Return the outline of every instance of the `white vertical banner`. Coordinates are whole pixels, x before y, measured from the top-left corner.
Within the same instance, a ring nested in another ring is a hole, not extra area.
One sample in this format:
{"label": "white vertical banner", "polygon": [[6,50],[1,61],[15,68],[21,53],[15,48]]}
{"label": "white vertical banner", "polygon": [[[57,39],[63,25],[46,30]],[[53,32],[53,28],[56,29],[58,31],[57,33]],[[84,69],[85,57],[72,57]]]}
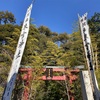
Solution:
{"label": "white vertical banner", "polygon": [[4,93],[2,99],[3,100],[10,100],[11,99],[12,91],[13,90],[16,78],[20,65],[23,54],[27,39],[29,30],[30,21],[30,17],[32,8],[32,3],[27,10],[25,18],[23,24],[21,33],[19,39],[18,43],[14,57],[10,71],[7,82]]}
{"label": "white vertical banner", "polygon": [[[93,70],[93,66],[91,66],[89,65],[89,61],[88,56],[90,56],[90,61],[92,60],[91,56],[92,58],[91,51],[91,47],[90,49],[91,41],[89,33],[89,27],[87,23],[87,13],[85,13],[81,18],[78,14],[80,24],[81,32],[83,43],[86,56],[88,66],[90,70]],[[87,50],[86,46],[87,44],[88,48]],[[88,55],[88,51],[89,53],[91,55]],[[91,61],[90,63],[92,63]]]}
{"label": "white vertical banner", "polygon": [[99,97],[98,86],[96,77],[94,71],[93,59],[92,61],[93,57],[92,59],[91,45],[91,41],[89,31],[89,27],[87,23],[87,13],[85,13],[81,18],[78,14],[79,20],[81,31],[82,38],[85,52],[87,63],[90,74],[90,78],[92,82],[91,85],[93,85],[93,89],[95,96],[96,100],[100,100],[98,99]]}

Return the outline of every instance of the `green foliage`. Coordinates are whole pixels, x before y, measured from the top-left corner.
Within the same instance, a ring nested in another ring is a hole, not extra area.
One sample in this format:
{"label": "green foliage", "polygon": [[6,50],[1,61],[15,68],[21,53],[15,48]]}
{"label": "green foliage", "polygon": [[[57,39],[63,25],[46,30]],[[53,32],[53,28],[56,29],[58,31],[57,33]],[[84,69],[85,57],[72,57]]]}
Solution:
{"label": "green foliage", "polygon": [[96,33],[100,32],[100,13],[94,13],[94,15],[90,18],[92,19],[89,19],[88,23],[89,21],[90,31],[91,32]]}
{"label": "green foliage", "polygon": [[50,29],[45,26],[40,26],[38,29],[41,34],[44,34],[48,37],[50,37],[52,34],[50,30]]}
{"label": "green foliage", "polygon": [[59,49],[58,46],[51,41],[47,41],[46,45],[46,49],[42,52],[44,53],[41,53],[41,57],[43,58],[43,64],[46,65],[56,65],[57,61],[56,61],[59,53]]}
{"label": "green foliage", "polygon": [[91,20],[90,18],[88,22],[89,22],[90,31],[92,43],[93,54],[94,58],[93,61],[94,59],[95,68],[96,68],[100,67],[100,13],[94,13],[94,14],[91,18]]}
{"label": "green foliage", "polygon": [[[82,65],[86,66],[86,64],[84,52],[83,45],[80,32],[79,31],[73,32],[75,33],[69,34],[65,33],[59,34],[55,32],[51,32],[49,28],[45,26],[41,26],[38,28],[30,22],[31,23],[28,37],[24,53],[22,58],[21,65],[26,66],[30,66],[34,69],[33,74],[33,78],[31,87],[30,100],[68,100],[67,90],[66,89],[65,82],[63,81],[55,81],[57,82],[51,81],[44,81],[40,80],[41,76],[43,75],[43,71],[40,69],[42,69],[44,65],[61,66],[66,66],[66,68],[70,68],[71,69],[75,66]],[[0,24],[1,22],[0,29],[0,96],[1,96],[6,82],[13,58],[21,31],[21,27],[22,26],[11,24],[15,22],[15,19],[13,14],[7,11],[5,12],[0,12]],[[96,65],[100,66],[100,46],[99,23],[100,17],[99,19],[100,14],[96,13],[89,21],[91,36],[94,54],[94,60],[96,60]],[[73,85],[68,84],[75,97],[75,100],[81,100],[80,84],[80,80],[76,80]],[[23,89],[23,81],[18,82],[17,80],[17,87],[18,89],[22,87]],[[96,70],[96,74],[99,82],[99,70],[100,69]],[[57,73],[56,73],[53,75],[62,75]],[[20,94],[21,92],[21,95],[23,90],[18,93]],[[15,91],[19,92],[17,90],[15,87]],[[97,26],[95,29],[95,25]]]}
{"label": "green foliage", "polygon": [[2,12],[4,11],[0,11],[0,25],[2,23],[6,24],[10,23],[14,24],[16,19],[15,19],[14,15],[10,12],[6,11]]}
{"label": "green foliage", "polygon": [[[31,100],[35,99],[36,100],[53,100],[56,98],[63,100],[67,100],[67,95],[65,87],[65,84],[62,82],[57,82],[59,83],[53,82],[49,82],[48,85],[44,82],[40,80],[41,75],[42,77],[42,72],[40,69],[45,65],[58,65],[63,66],[61,65],[68,66],[73,66],[76,59],[76,57],[73,57],[74,53],[72,49],[70,47],[70,43],[73,43],[70,40],[69,36],[65,33],[59,35],[56,33],[51,32],[49,29],[44,27],[42,31],[39,30],[42,28],[38,29],[33,25],[31,25],[30,28],[29,34],[22,60],[21,65],[27,66],[31,66],[36,69],[33,73],[34,78],[32,82],[31,91]],[[11,65],[14,54],[17,44],[20,32],[20,26],[16,26],[9,24],[5,24],[7,25],[1,25],[0,27],[1,33],[2,31],[0,40],[1,42],[1,46],[0,59],[2,61],[0,64],[3,67],[0,67],[1,70],[1,68],[5,69],[6,67],[6,71],[3,72],[0,77],[3,81],[4,82],[3,85],[6,82],[8,73]],[[53,39],[57,37],[58,39],[56,40],[61,42],[61,47],[54,43],[55,41],[53,43]],[[21,86],[20,87],[21,82],[19,82],[19,83],[15,89],[15,91],[17,91],[16,89],[20,88]],[[5,41],[5,45],[2,44],[3,39]],[[64,47],[68,48],[67,51]],[[1,87],[5,87],[4,86],[0,85]],[[75,48],[73,45],[73,49]],[[5,29],[3,28],[4,26],[5,28]],[[40,33],[41,31],[42,33],[42,34]],[[70,59],[68,57],[69,55]],[[47,33],[44,32],[46,31]],[[71,37],[72,39],[72,36]]]}
{"label": "green foliage", "polygon": [[99,69],[95,71],[95,73],[96,75],[99,88],[100,88],[100,68],[97,68]]}
{"label": "green foliage", "polygon": [[78,79],[74,82],[73,87],[73,89],[75,100],[80,99],[78,100],[83,100],[82,97],[81,87],[79,75],[77,75]]}
{"label": "green foliage", "polygon": [[61,45],[61,46],[64,50],[64,52],[60,58],[59,59],[64,62],[64,66],[75,67],[73,66],[81,65],[85,65],[85,59],[82,58],[85,58],[83,48],[83,46],[80,34],[79,32],[76,32],[70,35],[68,40],[66,40],[68,41]]}
{"label": "green foliage", "polygon": [[62,82],[64,81],[60,82],[56,81],[58,82],[54,81],[45,81],[45,88],[44,86],[45,90],[45,93],[43,99],[40,100],[56,100],[54,99],[59,100],[69,100],[67,98],[67,94],[65,88],[64,82]]}

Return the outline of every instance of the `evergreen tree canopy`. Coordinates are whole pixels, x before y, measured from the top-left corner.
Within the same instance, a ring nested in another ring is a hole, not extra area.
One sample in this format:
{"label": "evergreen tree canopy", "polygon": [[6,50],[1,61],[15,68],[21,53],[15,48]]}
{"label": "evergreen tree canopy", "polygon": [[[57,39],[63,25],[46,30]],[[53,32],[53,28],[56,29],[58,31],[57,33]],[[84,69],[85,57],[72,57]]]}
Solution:
{"label": "evergreen tree canopy", "polygon": [[5,23],[3,24],[8,24],[9,23],[14,24],[16,20],[14,16],[11,12],[5,11],[0,11],[0,24]]}
{"label": "evergreen tree canopy", "polygon": [[[24,53],[22,58],[21,65],[25,67],[25,66],[29,66],[34,69],[33,73],[33,78],[31,88],[31,96],[30,100],[68,100],[67,97],[68,95],[66,91],[66,85],[64,81],[58,81],[54,82],[50,81],[51,82],[40,80],[40,77],[45,74],[42,69],[44,65],[55,66],[65,66],[66,68],[73,69],[74,66],[83,65],[86,67],[85,60],[84,50],[80,31],[79,30],[71,34],[67,34],[66,32],[59,34],[56,32],[52,32],[49,28],[45,26],[41,26],[38,28],[30,22],[30,28],[28,37]],[[5,11],[1,11],[0,14],[0,99],[5,86],[9,71],[11,67],[12,62],[17,45],[18,41],[21,31],[21,25],[14,25],[15,21],[16,21],[14,16],[11,12]],[[95,64],[99,69],[100,63],[100,23],[99,25],[100,19],[100,15],[99,13],[95,13],[89,21],[91,39],[92,41],[94,56]],[[80,89],[80,80],[77,80],[77,81],[72,84],[74,85],[69,84],[67,80],[68,88],[72,91],[74,96],[76,100],[82,100]],[[22,87],[20,86],[24,87],[23,85],[23,81],[19,82],[17,79],[17,86]],[[19,99],[20,96],[15,96]],[[98,72],[95,74],[99,76]],[[23,91],[21,88],[22,92],[20,93],[23,93]],[[66,73],[67,74],[70,72]],[[59,75],[62,73],[58,74]],[[16,86],[15,89],[16,91]]]}

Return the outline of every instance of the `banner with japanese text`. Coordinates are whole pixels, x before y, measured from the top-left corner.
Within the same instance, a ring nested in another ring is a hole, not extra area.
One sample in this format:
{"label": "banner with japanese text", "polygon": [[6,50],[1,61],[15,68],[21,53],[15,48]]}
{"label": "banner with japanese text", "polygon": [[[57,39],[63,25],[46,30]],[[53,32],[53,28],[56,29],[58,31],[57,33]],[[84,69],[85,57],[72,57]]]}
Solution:
{"label": "banner with japanese text", "polygon": [[87,62],[88,68],[89,73],[90,77],[91,84],[90,84],[92,87],[92,91],[93,89],[95,96],[96,94],[96,100],[100,100],[97,98],[99,98],[99,94],[98,89],[99,91],[97,80],[95,75],[94,66],[92,52],[93,54],[92,50],[92,46],[89,32],[89,27],[87,23],[87,13],[85,13],[81,18],[78,14],[79,20],[81,31],[82,38],[85,52]]}
{"label": "banner with japanese text", "polygon": [[90,70],[93,70],[92,62],[92,58],[91,47],[91,41],[89,31],[89,27],[87,23],[87,13],[85,13],[81,18],[78,14],[79,20],[81,31],[82,38],[85,52],[88,66]]}
{"label": "banner with japanese text", "polygon": [[32,7],[32,3],[27,10],[25,18],[23,24],[21,33],[19,39],[18,43],[14,57],[10,71],[7,82],[4,93],[2,99],[5,100],[10,100],[11,98],[12,90],[13,90],[16,78],[20,65],[23,54],[25,47],[28,35],[30,22],[30,18]]}

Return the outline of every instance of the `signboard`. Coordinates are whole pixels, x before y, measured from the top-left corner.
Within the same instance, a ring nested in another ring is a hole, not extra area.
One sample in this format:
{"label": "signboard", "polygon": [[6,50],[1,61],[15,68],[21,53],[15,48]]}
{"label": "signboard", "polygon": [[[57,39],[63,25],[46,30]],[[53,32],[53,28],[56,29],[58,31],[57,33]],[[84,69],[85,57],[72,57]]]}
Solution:
{"label": "signboard", "polygon": [[51,68],[46,68],[46,72],[45,70],[46,74],[46,78],[48,79],[51,79],[53,76],[53,69]]}

